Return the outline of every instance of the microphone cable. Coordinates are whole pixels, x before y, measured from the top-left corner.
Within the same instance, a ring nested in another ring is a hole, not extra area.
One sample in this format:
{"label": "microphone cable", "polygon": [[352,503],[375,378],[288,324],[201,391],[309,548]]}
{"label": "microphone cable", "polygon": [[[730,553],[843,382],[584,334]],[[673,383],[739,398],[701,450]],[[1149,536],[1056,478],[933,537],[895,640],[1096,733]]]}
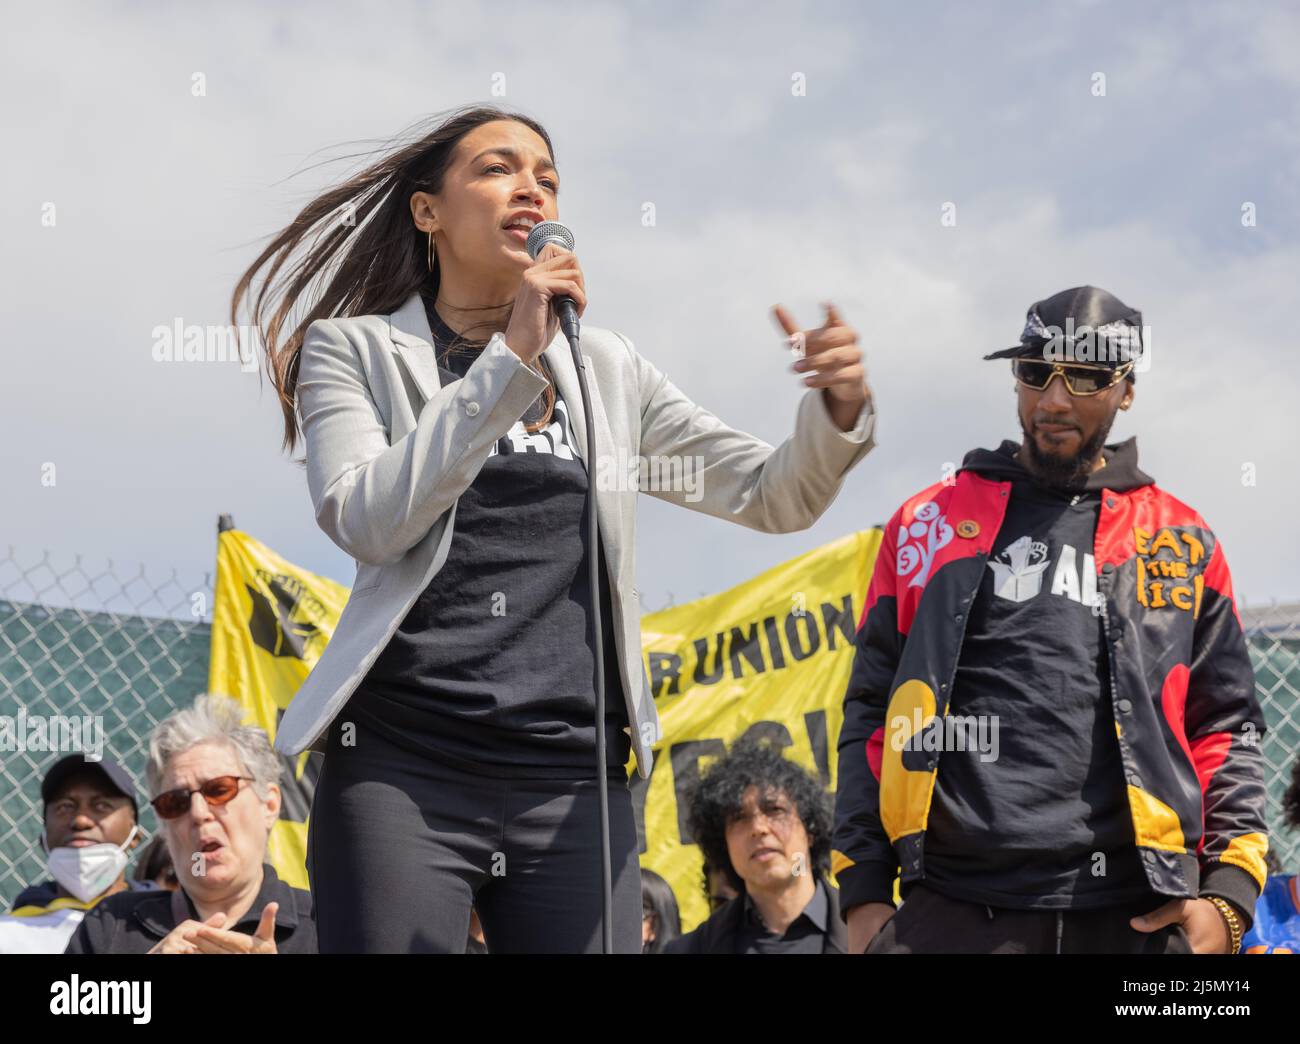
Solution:
{"label": "microphone cable", "polygon": [[[568,296],[553,298],[552,303],[571,351],[578,379],[586,432],[586,458],[588,478],[588,494],[586,517],[588,540],[589,587],[591,594],[595,666],[595,729],[601,848],[602,926],[602,953],[613,953],[612,896],[612,865],[609,820],[609,802],[606,757],[605,710],[606,702],[603,630],[599,577],[599,531],[596,507],[596,478],[595,427],[586,376],[587,370],[579,347],[580,329],[575,305]],[[534,262],[546,244],[553,242],[571,252],[576,244],[572,232],[562,223],[547,221],[534,226],[528,237],[527,249]]]}

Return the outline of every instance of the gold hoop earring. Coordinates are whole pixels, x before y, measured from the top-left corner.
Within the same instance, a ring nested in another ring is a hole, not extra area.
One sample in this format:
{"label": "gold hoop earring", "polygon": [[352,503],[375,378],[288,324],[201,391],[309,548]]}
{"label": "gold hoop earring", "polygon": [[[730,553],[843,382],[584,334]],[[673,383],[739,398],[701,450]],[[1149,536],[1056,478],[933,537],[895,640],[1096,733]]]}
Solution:
{"label": "gold hoop earring", "polygon": [[436,261],[436,247],[434,241],[433,231],[431,229],[428,234],[428,242],[427,259],[428,269],[431,274],[434,270],[434,266]]}

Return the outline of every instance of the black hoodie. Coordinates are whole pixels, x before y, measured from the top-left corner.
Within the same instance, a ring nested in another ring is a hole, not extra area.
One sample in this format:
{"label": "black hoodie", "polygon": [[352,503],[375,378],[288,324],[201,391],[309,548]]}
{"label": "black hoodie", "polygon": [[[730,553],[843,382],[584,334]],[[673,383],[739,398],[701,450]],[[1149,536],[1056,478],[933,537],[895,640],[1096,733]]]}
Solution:
{"label": "black hoodie", "polygon": [[1012,484],[1011,497],[970,614],[954,682],[949,714],[975,717],[983,750],[949,751],[940,761],[925,841],[926,884],[938,892],[994,906],[1036,909],[1080,909],[1115,905],[1151,896],[1153,909],[1160,903],[1148,886],[1137,852],[1110,699],[1101,614],[1094,609],[1097,576],[1093,552],[1102,489],[1127,490],[1154,482],[1137,467],[1136,440],[1104,448],[1105,465],[1071,488],[1051,487],[1036,480],[1014,457],[1020,446],[1008,440],[996,450],[972,450],[962,468]]}
{"label": "black hoodie", "polygon": [[1043,489],[1059,493],[1067,500],[1079,491],[1099,492],[1104,488],[1116,491],[1126,491],[1155,483],[1154,479],[1139,469],[1136,436],[1122,442],[1106,445],[1102,454],[1104,466],[1088,475],[1085,482],[1066,491],[1038,483],[1016,458],[1021,444],[1005,439],[996,450],[976,449],[969,452],[963,460],[962,470],[969,470],[986,477],[1014,481],[1029,481]]}

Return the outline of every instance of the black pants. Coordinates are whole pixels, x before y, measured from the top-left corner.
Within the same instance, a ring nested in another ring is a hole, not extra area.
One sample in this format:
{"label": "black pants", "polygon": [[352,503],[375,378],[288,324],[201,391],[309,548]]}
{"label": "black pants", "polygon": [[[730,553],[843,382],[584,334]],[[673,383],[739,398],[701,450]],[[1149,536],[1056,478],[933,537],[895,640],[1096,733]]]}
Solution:
{"label": "black pants", "polygon": [[1150,933],[1138,932],[1128,924],[1132,917],[1153,911],[1166,901],[1160,897],[1121,906],[1074,911],[1017,910],[952,899],[918,883],[911,887],[897,913],[884,926],[864,950],[868,954],[945,953],[986,954],[1102,953],[1111,954],[1189,954],[1193,952],[1181,925],[1171,925]]}
{"label": "black pants", "polygon": [[[514,780],[466,774],[400,747],[356,723],[355,746],[341,746],[338,721],[331,730],[310,814],[307,859],[320,953],[464,953],[472,904],[476,907],[489,953],[601,953],[601,877],[598,781]],[[610,783],[609,811],[612,857],[614,950],[621,953],[641,952],[640,876],[634,815],[626,781]]]}

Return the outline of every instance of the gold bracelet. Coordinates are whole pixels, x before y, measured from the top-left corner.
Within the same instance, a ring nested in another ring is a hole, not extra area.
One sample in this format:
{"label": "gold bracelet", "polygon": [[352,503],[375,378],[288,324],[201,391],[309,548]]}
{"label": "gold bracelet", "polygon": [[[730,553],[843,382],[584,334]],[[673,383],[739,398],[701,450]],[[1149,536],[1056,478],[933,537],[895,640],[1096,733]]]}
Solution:
{"label": "gold bracelet", "polygon": [[1239,954],[1243,934],[1241,918],[1235,909],[1223,899],[1217,896],[1205,896],[1208,900],[1212,902],[1223,918],[1229,930],[1231,948],[1230,952],[1234,955]]}

